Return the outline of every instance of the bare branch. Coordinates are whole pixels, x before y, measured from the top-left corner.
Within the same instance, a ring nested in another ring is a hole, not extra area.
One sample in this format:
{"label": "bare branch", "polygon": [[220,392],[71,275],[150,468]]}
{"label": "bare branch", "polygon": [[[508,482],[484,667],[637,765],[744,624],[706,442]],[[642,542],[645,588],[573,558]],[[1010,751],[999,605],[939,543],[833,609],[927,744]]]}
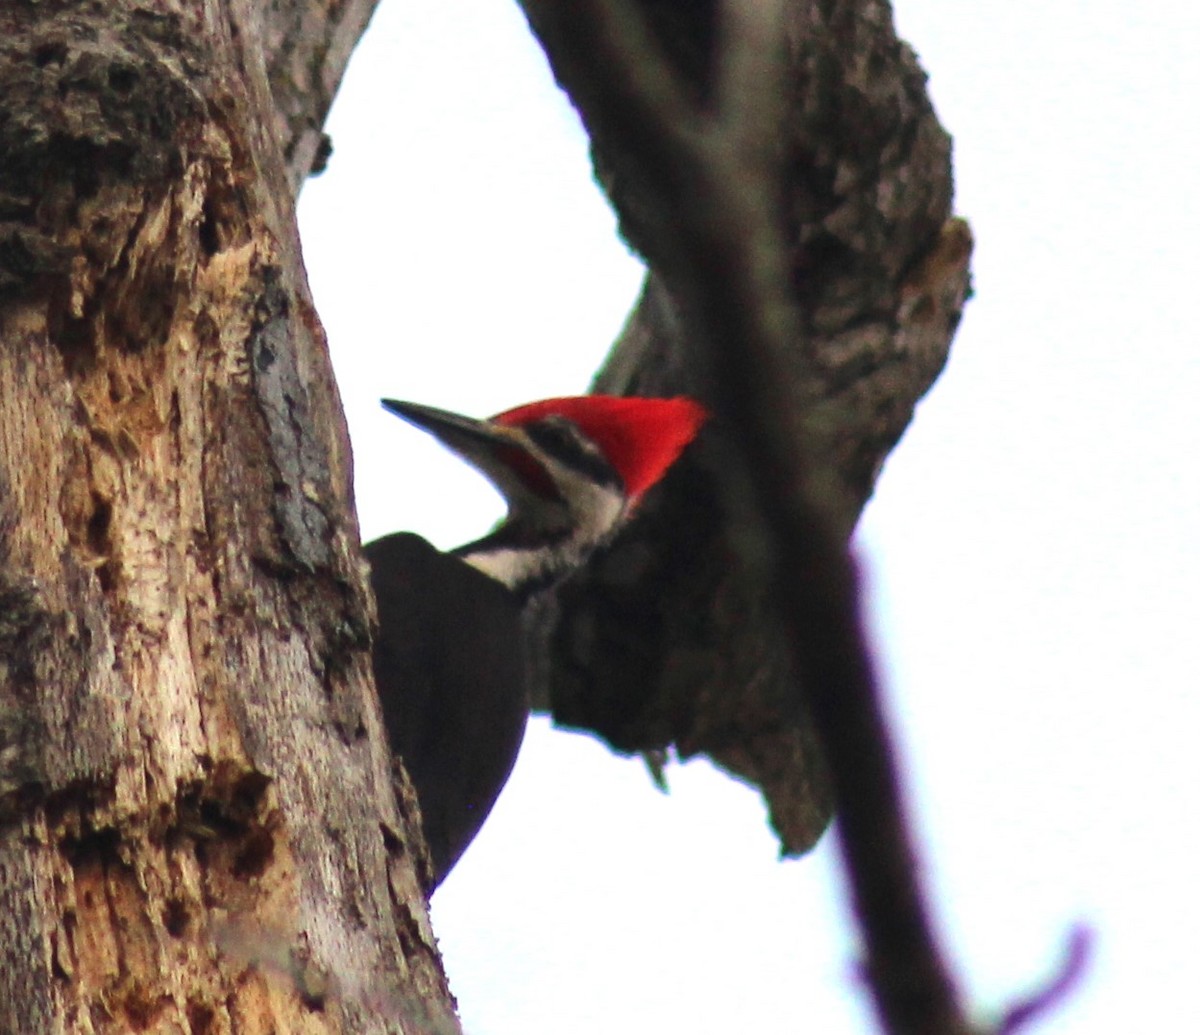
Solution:
{"label": "bare branch", "polygon": [[717,391],[716,408],[745,452],[750,490],[762,518],[756,552],[765,559],[769,584],[791,638],[796,673],[807,688],[831,769],[839,812],[838,835],[868,953],[868,971],[879,1017],[887,1031],[897,1033],[964,1033],[970,1030],[932,929],[917,873],[877,680],[860,619],[856,571],[831,518],[830,484],[813,465],[812,432],[787,403],[780,358],[801,341],[802,321],[791,291],[777,205],[783,192],[783,172],[771,148],[776,90],[760,92],[756,84],[782,76],[783,19],[779,3],[723,5],[726,32],[715,116],[679,110],[681,89],[670,87],[666,63],[655,60],[647,32],[628,3],[597,0],[573,5],[569,19],[553,12],[554,2],[526,0],[526,7],[586,122],[619,143],[661,213],[661,233],[645,248],[695,335],[705,341]]}

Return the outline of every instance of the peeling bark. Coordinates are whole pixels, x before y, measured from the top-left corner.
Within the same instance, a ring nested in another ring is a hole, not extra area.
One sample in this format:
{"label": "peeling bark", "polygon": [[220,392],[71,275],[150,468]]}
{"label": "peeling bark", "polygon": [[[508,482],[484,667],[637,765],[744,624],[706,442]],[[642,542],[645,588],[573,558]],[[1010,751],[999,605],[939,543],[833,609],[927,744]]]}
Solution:
{"label": "peeling bark", "polygon": [[[413,865],[413,816],[399,812],[370,676],[371,606],[351,503],[349,449],[322,332],[307,295],[291,197],[307,138],[272,100],[290,80],[264,58],[295,55],[248,4],[47,4],[7,5],[0,18],[0,592],[0,1032],[155,1031],[457,1031],[456,1021]],[[305,110],[317,126],[349,46],[324,53],[324,93]],[[332,37],[363,21],[362,5],[344,5],[328,25]]]}

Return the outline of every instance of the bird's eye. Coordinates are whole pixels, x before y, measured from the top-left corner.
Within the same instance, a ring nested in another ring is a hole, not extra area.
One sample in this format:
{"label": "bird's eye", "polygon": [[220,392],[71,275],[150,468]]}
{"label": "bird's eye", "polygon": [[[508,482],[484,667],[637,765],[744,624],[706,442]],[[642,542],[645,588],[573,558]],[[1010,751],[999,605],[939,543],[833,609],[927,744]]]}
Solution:
{"label": "bird's eye", "polygon": [[561,495],[552,477],[542,464],[531,454],[520,448],[513,446],[507,446],[497,451],[498,459],[519,478],[522,484],[533,493],[547,500],[561,500]]}

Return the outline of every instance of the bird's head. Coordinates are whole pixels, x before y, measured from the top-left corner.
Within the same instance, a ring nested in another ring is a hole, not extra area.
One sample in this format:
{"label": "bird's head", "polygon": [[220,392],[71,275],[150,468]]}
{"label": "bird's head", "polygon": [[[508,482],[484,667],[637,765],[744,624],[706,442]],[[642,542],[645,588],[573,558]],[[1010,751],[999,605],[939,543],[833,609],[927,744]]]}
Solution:
{"label": "bird's head", "polygon": [[475,419],[415,403],[384,400],[385,408],[432,434],[486,475],[508,502],[508,517],[492,535],[456,551],[469,563],[524,594],[554,582],[582,563],[596,547],[609,539],[646,491],[658,482],[697,433],[708,415],[701,405],[687,398],[661,399],[585,396],[550,399],[507,410],[489,419]]}

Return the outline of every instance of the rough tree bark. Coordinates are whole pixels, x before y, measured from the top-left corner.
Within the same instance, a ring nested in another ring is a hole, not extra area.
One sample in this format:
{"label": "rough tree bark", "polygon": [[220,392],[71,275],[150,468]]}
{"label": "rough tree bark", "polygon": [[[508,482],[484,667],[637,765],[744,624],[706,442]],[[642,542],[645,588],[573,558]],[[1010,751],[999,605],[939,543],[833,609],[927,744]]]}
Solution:
{"label": "rough tree bark", "polygon": [[349,448],[321,329],[310,303],[296,236],[293,195],[319,148],[319,123],[370,6],[119,0],[93,5],[49,1],[0,8],[0,727],[0,1032],[27,1035],[72,1031],[272,1032],[458,1030],[412,861],[421,844],[397,807],[369,672],[371,610],[351,501]]}

